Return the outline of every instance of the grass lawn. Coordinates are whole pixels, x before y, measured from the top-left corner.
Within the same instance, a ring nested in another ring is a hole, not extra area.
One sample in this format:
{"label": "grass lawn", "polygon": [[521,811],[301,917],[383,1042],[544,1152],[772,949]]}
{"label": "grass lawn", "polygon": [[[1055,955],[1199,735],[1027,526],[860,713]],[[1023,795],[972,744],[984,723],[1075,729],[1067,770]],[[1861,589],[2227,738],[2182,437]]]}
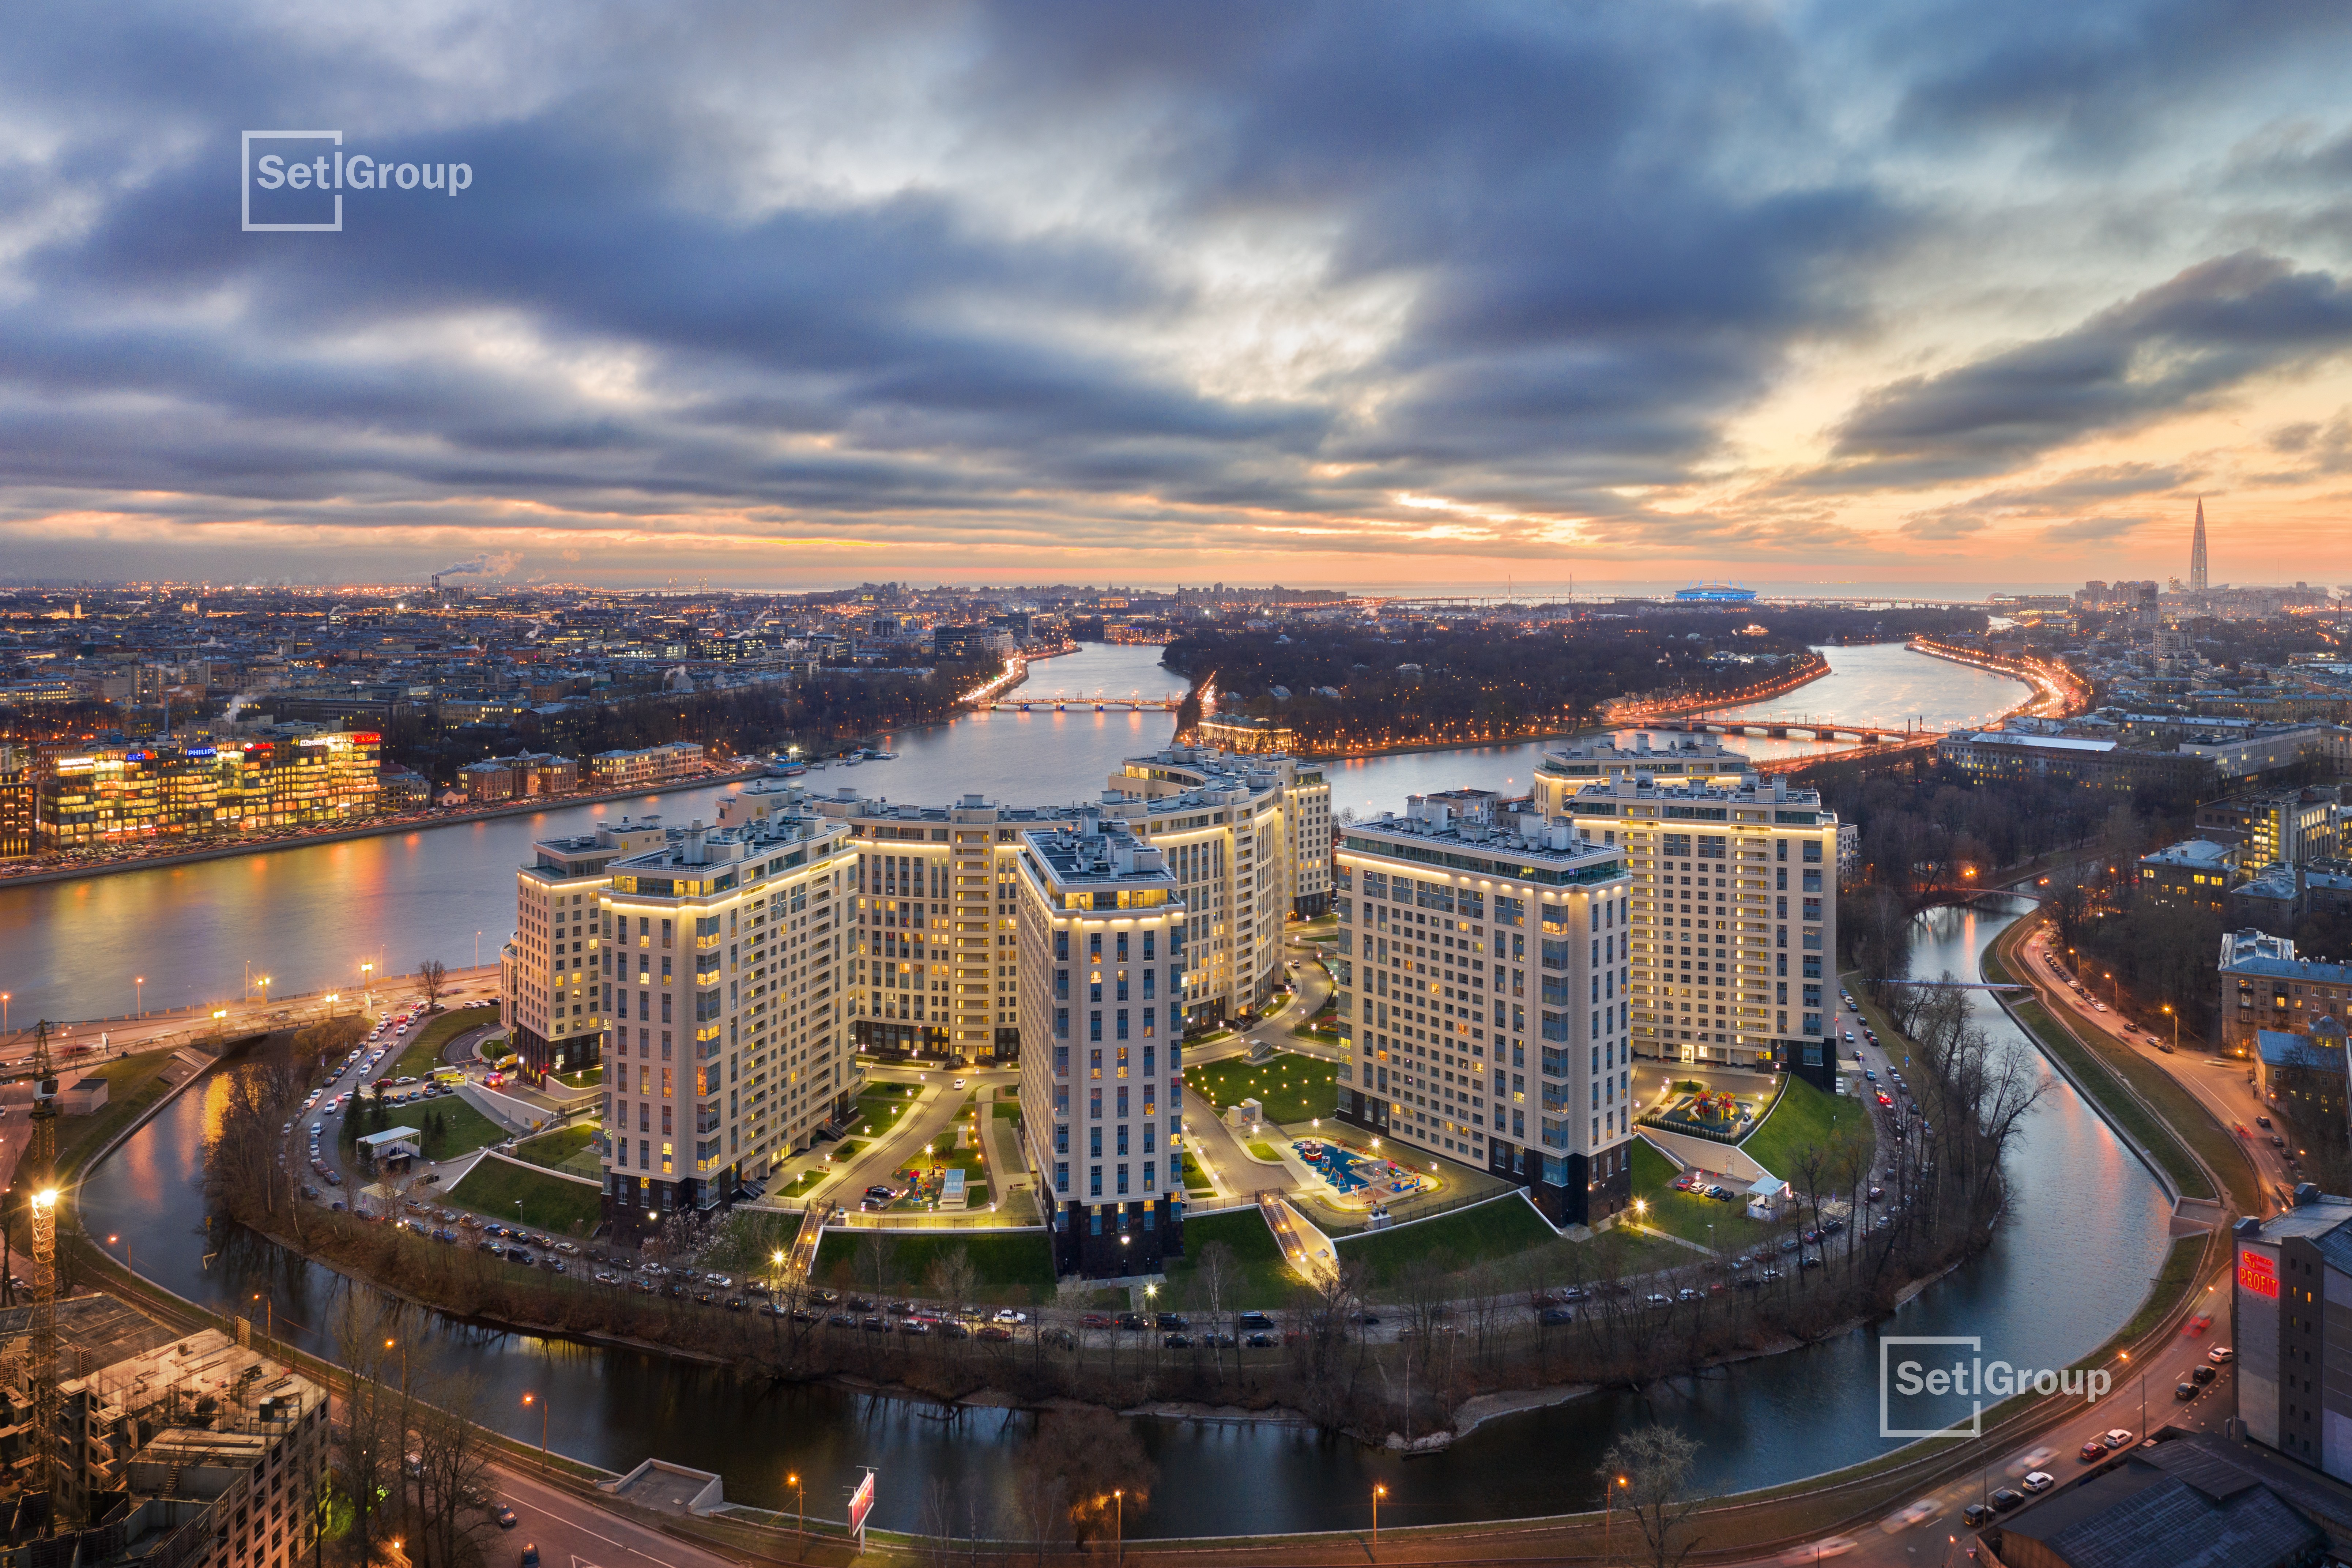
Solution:
{"label": "grass lawn", "polygon": [[453,1094],[412,1106],[394,1108],[391,1125],[418,1125],[426,1134],[423,1152],[427,1160],[446,1160],[505,1141],[508,1131]]}
{"label": "grass lawn", "polygon": [[1181,1154],[1181,1173],[1183,1184],[1189,1193],[1209,1193],[1213,1191],[1213,1184],[1192,1152],[1188,1150]]}
{"label": "grass lawn", "polygon": [[1280,1052],[1262,1066],[1252,1066],[1239,1057],[1186,1069],[1186,1084],[1221,1110],[1251,1097],[1260,1100],[1267,1121],[1282,1126],[1332,1115],[1336,1103],[1337,1065],[1295,1053]]}
{"label": "grass lawn", "polygon": [[60,1175],[68,1175],[111,1136],[151,1107],[169,1088],[159,1077],[174,1052],[168,1049],[135,1054],[95,1068],[70,1069],[73,1077],[100,1077],[108,1081],[108,1104],[88,1117],[59,1118],[58,1167]]}
{"label": "grass lawn", "polygon": [[601,1180],[602,1165],[593,1145],[596,1127],[591,1122],[558,1129],[521,1142],[512,1152],[516,1157],[532,1163]]}
{"label": "grass lawn", "polygon": [[1285,1305],[1298,1279],[1285,1263],[1278,1245],[1257,1211],[1250,1209],[1185,1220],[1184,1228],[1185,1258],[1167,1263],[1168,1300],[1193,1310],[1204,1310],[1209,1306],[1205,1290],[1198,1285],[1198,1266],[1202,1252],[1212,1242],[1223,1242],[1234,1255],[1239,1278],[1226,1285],[1224,1307],[1228,1311],[1238,1307],[1277,1308]]}
{"label": "grass lawn", "polygon": [[1660,1231],[1732,1255],[1776,1237],[1785,1226],[1768,1225],[1748,1218],[1743,1202],[1726,1203],[1672,1188],[1675,1168],[1665,1155],[1643,1140],[1633,1144],[1632,1188],[1634,1195],[1647,1205],[1643,1223]]}
{"label": "grass lawn", "polygon": [[452,1037],[464,1031],[497,1023],[499,1008],[493,1005],[456,1009],[431,1018],[403,1049],[394,1063],[378,1075],[392,1078],[428,1076],[435,1067],[442,1065],[441,1052]]}
{"label": "grass lawn", "polygon": [[776,1196],[785,1198],[803,1196],[829,1173],[822,1167],[809,1167],[802,1171],[776,1193]]}
{"label": "grass lawn", "polygon": [[1410,1262],[1444,1254],[1452,1268],[1530,1251],[1559,1238],[1525,1201],[1511,1195],[1399,1229],[1363,1233],[1337,1241],[1341,1262],[1363,1264],[1369,1286],[1375,1290],[1396,1284]]}
{"label": "grass lawn", "polygon": [[552,1075],[558,1081],[573,1089],[583,1089],[601,1086],[604,1081],[604,1067],[600,1064],[573,1072]]}
{"label": "grass lawn", "polygon": [[513,1222],[520,1200],[524,1225],[562,1237],[585,1237],[600,1220],[600,1193],[598,1188],[554,1175],[541,1173],[490,1156],[478,1161],[448,1192],[450,1202],[502,1221]]}
{"label": "grass lawn", "polygon": [[1278,1163],[1280,1160],[1279,1152],[1273,1145],[1262,1141],[1251,1140],[1246,1146],[1250,1153],[1258,1159],[1268,1163]]}
{"label": "grass lawn", "polygon": [[2216,1196],[2211,1184],[2167,1124],[2125,1088],[2103,1059],[2054,1019],[2037,1001],[2012,1002],[2013,1014],[2055,1058],[2063,1061],[2077,1081],[2164,1169],[2184,1196],[2210,1199]]}
{"label": "grass lawn", "polygon": [[999,1100],[992,1105],[992,1115],[993,1119],[1014,1121],[1020,1121],[1020,1109],[1018,1100]]}
{"label": "grass lawn", "polygon": [[[2230,1197],[2243,1214],[2261,1212],[2261,1183],[2251,1159],[2234,1138],[2157,1059],[2138,1049],[2112,1043],[2086,1025],[2078,1030],[2089,1050],[2114,1074],[2126,1081],[2168,1122],[2172,1131],[2193,1150],[2228,1187]],[[1987,978],[2002,982],[2012,978],[1997,955],[1998,949],[1986,954],[1983,966]],[[2199,1173],[2201,1192],[2184,1184],[2181,1190],[2188,1195],[2209,1195],[2211,1185]]]}
{"label": "grass lawn", "polygon": [[[886,1232],[830,1230],[821,1243],[814,1272],[816,1281],[830,1286],[918,1293],[925,1290],[931,1265],[957,1248],[965,1248],[977,1275],[976,1300],[1024,1305],[1051,1298],[1055,1285],[1048,1237],[1044,1231],[1009,1235],[961,1236],[953,1234],[906,1235]],[[884,1255],[884,1282],[876,1284],[861,1254],[869,1238],[878,1241]]]}
{"label": "grass lawn", "polygon": [[870,1087],[858,1096],[854,1120],[860,1133],[877,1136],[887,1133],[910,1106],[919,1091],[919,1086],[885,1083]]}
{"label": "grass lawn", "polygon": [[1828,1148],[1835,1138],[1859,1135],[1866,1147],[1874,1150],[1874,1131],[1870,1114],[1861,1100],[1830,1094],[1790,1074],[1774,1108],[1738,1147],[1763,1168],[1784,1180],[1794,1182],[1801,1155],[1812,1147]]}

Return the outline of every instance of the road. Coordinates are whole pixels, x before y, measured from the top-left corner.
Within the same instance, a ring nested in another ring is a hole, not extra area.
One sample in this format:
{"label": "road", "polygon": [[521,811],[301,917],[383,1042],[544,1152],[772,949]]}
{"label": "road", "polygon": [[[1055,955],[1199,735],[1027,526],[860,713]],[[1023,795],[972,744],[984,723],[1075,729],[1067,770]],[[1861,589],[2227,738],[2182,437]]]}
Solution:
{"label": "road", "polygon": [[[271,1029],[299,1027],[330,1017],[385,1011],[422,994],[414,975],[377,984],[371,992],[359,986],[346,992],[287,998],[251,997],[221,1003],[212,1010],[176,1010],[121,1017],[52,1023],[49,1044],[54,1060],[86,1065],[146,1050],[223,1035],[241,1036]],[[440,996],[444,1009],[496,997],[500,976],[495,963],[477,970],[452,971]],[[22,1067],[31,1058],[35,1028],[22,1026],[0,1037],[0,1069]]]}
{"label": "road", "polygon": [[2080,1032],[2097,1032],[2118,1046],[2144,1052],[2203,1105],[2224,1128],[2233,1129],[2258,1173],[2266,1202],[2265,1216],[2291,1205],[2291,1189],[2304,1178],[2286,1160],[2287,1151],[2271,1142],[2278,1135],[2268,1126],[2270,1108],[2263,1100],[2244,1060],[2210,1055],[2194,1044],[2187,1050],[2164,1051],[2156,1037],[2126,1030],[2127,1021],[2093,996],[2084,999],[2066,976],[2054,935],[2046,923],[2020,946],[2026,976],[2053,1016],[2062,1016]]}
{"label": "road", "polygon": [[[1842,1564],[1906,1565],[1956,1562],[1975,1539],[1975,1528],[1966,1523],[1961,1511],[1969,1504],[1986,1502],[1996,1489],[2014,1486],[2028,1471],[2028,1460],[2063,1487],[2095,1467],[2078,1457],[2083,1444],[2112,1429],[2123,1429],[2137,1439],[2168,1425],[2192,1430],[2220,1430],[2236,1413],[2234,1367],[2225,1366],[2189,1401],[2179,1400],[2174,1391],[2221,1342],[2219,1325],[2208,1331],[2179,1334],[2143,1368],[2110,1365],[2116,1384],[2105,1400],[2091,1405],[2074,1398],[2079,1413],[2032,1441],[1985,1453],[1975,1473],[1923,1495],[1907,1518],[1901,1510],[1848,1539],[1854,1544],[1835,1560]],[[2221,1275],[2205,1289],[2207,1310],[2226,1315]],[[1806,1563],[1814,1561],[1809,1551],[1753,1559],[1756,1563]],[[1988,1360],[1997,1355],[1996,1347],[1986,1347]],[[1832,1550],[1825,1541],[1823,1561]]]}
{"label": "road", "polygon": [[736,1560],[646,1528],[507,1468],[492,1467],[492,1484],[498,1496],[516,1510],[518,1526],[484,1543],[485,1561],[519,1563],[525,1544],[536,1544],[544,1568],[740,1568]]}

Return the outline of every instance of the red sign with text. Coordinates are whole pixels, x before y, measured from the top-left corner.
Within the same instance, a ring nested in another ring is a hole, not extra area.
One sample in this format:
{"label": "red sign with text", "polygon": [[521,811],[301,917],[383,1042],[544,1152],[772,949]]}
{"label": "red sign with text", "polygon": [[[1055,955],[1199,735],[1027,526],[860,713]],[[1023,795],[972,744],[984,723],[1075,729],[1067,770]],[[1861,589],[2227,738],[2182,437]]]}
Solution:
{"label": "red sign with text", "polygon": [[875,1500],[875,1478],[872,1472],[867,1472],[855,1491],[850,1502],[848,1519],[850,1530],[854,1532],[861,1532]]}
{"label": "red sign with text", "polygon": [[2279,1287],[2274,1261],[2266,1255],[2250,1251],[2242,1251],[2239,1255],[2236,1280],[2239,1289],[2269,1300],[2278,1300]]}

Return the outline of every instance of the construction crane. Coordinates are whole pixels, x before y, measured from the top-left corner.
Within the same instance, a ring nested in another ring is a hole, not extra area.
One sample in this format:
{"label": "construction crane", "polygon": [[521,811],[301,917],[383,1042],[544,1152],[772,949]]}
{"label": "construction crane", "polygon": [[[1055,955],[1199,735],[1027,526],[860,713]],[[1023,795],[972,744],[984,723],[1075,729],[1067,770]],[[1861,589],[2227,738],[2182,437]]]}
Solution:
{"label": "construction crane", "polygon": [[58,1395],[56,1224],[58,1195],[57,1178],[57,1079],[48,1053],[48,1021],[38,1023],[31,1065],[35,1083],[29,1142],[18,1171],[26,1193],[33,1256],[34,1308],[31,1320],[31,1368],[34,1389],[33,1434],[42,1457],[37,1484],[49,1501],[44,1519],[44,1533],[54,1532],[61,1498],[57,1483]]}

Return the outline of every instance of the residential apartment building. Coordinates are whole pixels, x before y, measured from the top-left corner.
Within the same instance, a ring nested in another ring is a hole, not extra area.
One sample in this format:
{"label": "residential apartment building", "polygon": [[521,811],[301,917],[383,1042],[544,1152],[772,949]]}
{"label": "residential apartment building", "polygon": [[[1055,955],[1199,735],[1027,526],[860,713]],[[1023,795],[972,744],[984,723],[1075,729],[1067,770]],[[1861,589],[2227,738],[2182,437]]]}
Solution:
{"label": "residential apartment building", "polygon": [[1016,877],[1019,962],[1031,981],[1019,993],[1023,1033],[1033,1044],[1022,1056],[1020,1097],[1028,1158],[1052,1205],[1052,1239],[1057,1273],[1105,1278],[1158,1273],[1167,1258],[1182,1255],[1181,1049],[1188,912],[1161,850],[1139,840],[1125,825],[1087,812],[1075,825],[1021,830]]}
{"label": "residential apartment building", "polygon": [[1566,816],[1580,837],[1623,851],[1633,890],[1631,973],[1633,1049],[1655,1059],[1788,1068],[1827,1088],[1834,1072],[1836,879],[1842,825],[1813,791],[1789,788],[1784,777],[1726,787],[1706,783],[1645,783],[1638,773],[1570,788],[1568,781],[1538,773],[1536,805],[1544,816]]}
{"label": "residential apartment building", "polygon": [[36,774],[30,752],[13,745],[0,742],[0,858],[30,856],[36,849]]}
{"label": "residential apartment building", "polygon": [[516,930],[500,950],[500,1014],[514,1048],[534,1075],[578,1070],[602,1059],[606,1013],[601,974],[610,976],[610,965],[604,950],[603,897],[608,887],[607,868],[615,859],[653,850],[667,841],[668,832],[656,816],[633,824],[625,816],[617,826],[600,822],[592,834],[535,843],[533,863],[517,870]]}
{"label": "residential apartment building", "polygon": [[[92,1568],[164,1563],[176,1568],[293,1568],[315,1555],[326,1502],[331,1435],[326,1391],[279,1361],[211,1328],[175,1336],[101,1296],[58,1302],[62,1366],[79,1369],[58,1384],[54,1427],[45,1439],[32,1422],[37,1404],[25,1361],[13,1360],[0,1394],[10,1418],[0,1447],[26,1500],[53,1486],[54,1510],[32,1507],[0,1509],[0,1554],[17,1563],[78,1563]],[[12,1337],[26,1333],[32,1308],[16,1308],[4,1314]]]}
{"label": "residential apartment building", "polygon": [[1717,736],[1662,736],[1654,746],[1651,733],[1641,732],[1622,748],[1612,737],[1582,741],[1546,753],[1538,763],[1533,795],[1540,805],[1592,784],[1630,776],[1654,783],[1696,783],[1721,788],[1737,788],[1755,778],[1754,761],[1744,752],[1725,748]]}
{"label": "residential apartment building", "polygon": [[1285,755],[1242,755],[1172,745],[1159,752],[1128,760],[1108,782],[1111,792],[1147,809],[1122,813],[1139,833],[1167,849],[1195,915],[1194,939],[1202,973],[1193,1001],[1202,1022],[1236,1016],[1262,1005],[1282,974],[1281,945],[1286,917],[1312,918],[1328,910],[1332,889],[1329,788],[1322,765]]}
{"label": "residential apartment building", "polygon": [[844,1026],[844,988],[857,865],[841,825],[799,812],[767,815],[732,826],[667,830],[660,846],[612,860],[598,918],[599,978],[609,1022],[604,1120],[605,1211],[617,1237],[642,1237],[675,1210],[714,1208],[830,1121],[847,1114],[859,1078]]}
{"label": "residential apartment building", "polygon": [[663,745],[631,751],[625,750],[599,752],[590,759],[590,784],[599,790],[619,790],[677,782],[693,777],[705,771],[706,751],[699,742],[676,742]]}
{"label": "residential apartment building", "polygon": [[2203,839],[2191,839],[2144,856],[2137,863],[2137,896],[2141,901],[2158,907],[2222,912],[2227,906],[2230,889],[2235,880],[2232,852],[2224,845]]}
{"label": "residential apartment building", "polygon": [[1349,1053],[1338,1085],[1338,1119],[1403,1145],[1476,1166],[1523,1185],[1555,1225],[1591,1225],[1631,1202],[1630,965],[1633,886],[1625,851],[1579,838],[1568,818],[1496,810],[1491,798],[1473,800],[1465,813],[1448,797],[1413,797],[1407,815],[1345,826],[1338,852],[1337,1025]]}
{"label": "residential apartment building", "polygon": [[2298,958],[2293,939],[2252,929],[2226,931],[2221,940],[2218,965],[2224,1051],[2250,1059],[2259,1046],[2258,1035],[2263,1029],[2308,1035],[2315,1020],[2328,1016],[2344,1021],[2352,1004],[2352,964]]}

